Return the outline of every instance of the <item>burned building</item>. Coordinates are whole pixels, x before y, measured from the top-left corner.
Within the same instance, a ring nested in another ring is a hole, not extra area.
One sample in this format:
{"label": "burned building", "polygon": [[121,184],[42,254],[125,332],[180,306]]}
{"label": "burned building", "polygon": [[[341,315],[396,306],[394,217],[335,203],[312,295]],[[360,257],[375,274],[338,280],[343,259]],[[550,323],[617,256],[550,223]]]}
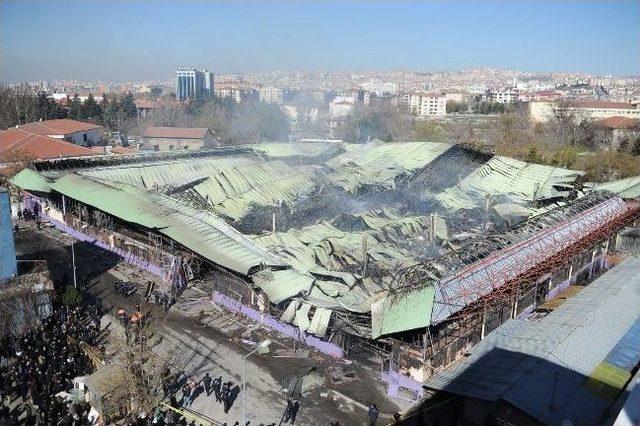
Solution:
{"label": "burned building", "polygon": [[280,143],[148,156],[41,162],[15,176],[11,181],[23,191],[25,206],[75,238],[88,241],[162,277],[165,291],[177,294],[196,277],[212,283],[212,301],[234,312],[242,313],[286,335],[338,357],[373,358],[381,361],[392,393],[400,387],[422,393],[420,382],[444,369],[503,322],[525,314],[571,284],[606,267],[606,254],[613,249],[618,230],[634,222],[640,208],[637,202],[608,191],[581,190],[582,172],[519,161],[444,143],[375,141],[365,144]]}

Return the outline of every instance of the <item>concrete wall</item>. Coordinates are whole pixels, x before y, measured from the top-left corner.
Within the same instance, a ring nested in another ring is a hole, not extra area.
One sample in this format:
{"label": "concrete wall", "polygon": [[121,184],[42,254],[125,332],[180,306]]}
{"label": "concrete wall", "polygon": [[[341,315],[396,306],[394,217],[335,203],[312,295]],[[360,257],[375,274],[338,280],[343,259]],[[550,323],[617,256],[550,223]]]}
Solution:
{"label": "concrete wall", "polygon": [[[77,132],[67,136],[65,139],[66,140],[77,145],[84,146],[92,146],[97,145],[100,141],[100,134],[96,128],[91,130]],[[84,139],[86,135],[86,140]]]}
{"label": "concrete wall", "polygon": [[11,206],[9,192],[0,188],[0,280],[6,279],[11,277],[17,275],[17,267],[16,256],[11,218]]}
{"label": "concrete wall", "polygon": [[190,139],[168,138],[144,138],[143,149],[160,151],[181,150],[187,150],[202,149],[205,145],[205,139]]}

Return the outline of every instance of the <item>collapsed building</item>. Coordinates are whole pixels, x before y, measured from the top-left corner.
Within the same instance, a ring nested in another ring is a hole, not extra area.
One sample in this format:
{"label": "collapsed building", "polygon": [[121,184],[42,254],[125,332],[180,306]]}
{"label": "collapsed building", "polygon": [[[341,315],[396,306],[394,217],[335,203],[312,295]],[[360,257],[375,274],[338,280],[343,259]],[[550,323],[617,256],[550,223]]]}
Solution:
{"label": "collapsed building", "polygon": [[196,277],[213,282],[213,301],[231,310],[253,317],[281,332],[335,356],[374,357],[382,361],[389,382],[412,388],[405,379],[408,374],[418,383],[444,369],[494,329],[511,318],[524,315],[571,284],[606,268],[606,254],[614,248],[619,230],[634,223],[640,209],[633,188],[621,195],[594,187],[582,187],[582,172],[533,164],[443,143],[374,141],[366,144],[275,143],[184,153],[157,154],[143,157],[89,158],[41,162],[13,177],[12,183],[23,190],[25,207],[70,235],[116,253],[124,259],[162,277],[163,291],[178,294]]}

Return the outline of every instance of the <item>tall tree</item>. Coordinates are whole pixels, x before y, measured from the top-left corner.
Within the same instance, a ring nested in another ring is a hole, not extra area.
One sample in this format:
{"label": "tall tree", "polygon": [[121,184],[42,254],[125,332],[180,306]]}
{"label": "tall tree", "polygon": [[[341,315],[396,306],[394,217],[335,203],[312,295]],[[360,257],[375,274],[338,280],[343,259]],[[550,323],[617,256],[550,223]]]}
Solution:
{"label": "tall tree", "polygon": [[91,92],[88,97],[82,105],[81,110],[81,115],[83,119],[87,119],[100,120],[102,113],[101,107],[96,101]]}
{"label": "tall tree", "polygon": [[110,106],[110,102],[109,102],[107,94],[105,92],[102,97],[102,102],[101,100],[100,105],[101,115],[100,120],[102,124],[107,125],[107,120],[105,119],[105,115],[107,110]]}
{"label": "tall tree", "polygon": [[135,103],[134,97],[129,91],[120,101],[120,108],[126,117],[133,118],[137,117],[138,112]]}
{"label": "tall tree", "polygon": [[77,92],[69,102],[68,111],[68,116],[73,119],[82,119],[82,104],[79,98]]}

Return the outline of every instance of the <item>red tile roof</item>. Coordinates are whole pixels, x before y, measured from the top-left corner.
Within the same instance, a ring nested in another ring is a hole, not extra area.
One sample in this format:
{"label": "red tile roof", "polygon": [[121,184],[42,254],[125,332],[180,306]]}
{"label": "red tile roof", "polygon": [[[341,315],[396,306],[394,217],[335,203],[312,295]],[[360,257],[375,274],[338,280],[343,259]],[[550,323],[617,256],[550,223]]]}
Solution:
{"label": "red tile roof", "polygon": [[152,138],[166,138],[189,139],[203,139],[210,130],[207,128],[191,128],[169,127],[149,127],[144,131],[143,137]]}
{"label": "red tile roof", "polygon": [[633,128],[640,129],[640,119],[633,118],[620,116],[614,116],[599,120],[593,122],[594,125],[611,129],[631,129]]}
{"label": "red tile roof", "polygon": [[613,109],[636,109],[636,106],[630,103],[620,102],[603,101],[597,100],[588,100],[586,101],[579,101],[571,102],[571,106],[582,108],[590,108]]}
{"label": "red tile roof", "polygon": [[72,144],[67,142],[29,132],[19,128],[12,128],[5,131],[0,132],[0,161],[5,162],[12,162],[32,160],[38,160],[95,155],[90,149]]}
{"label": "red tile roof", "polygon": [[67,119],[55,119],[53,120],[46,120],[35,122],[33,122],[18,126],[18,128],[35,134],[48,136],[55,135],[69,135],[78,132],[102,128],[102,126],[77,120]]}

